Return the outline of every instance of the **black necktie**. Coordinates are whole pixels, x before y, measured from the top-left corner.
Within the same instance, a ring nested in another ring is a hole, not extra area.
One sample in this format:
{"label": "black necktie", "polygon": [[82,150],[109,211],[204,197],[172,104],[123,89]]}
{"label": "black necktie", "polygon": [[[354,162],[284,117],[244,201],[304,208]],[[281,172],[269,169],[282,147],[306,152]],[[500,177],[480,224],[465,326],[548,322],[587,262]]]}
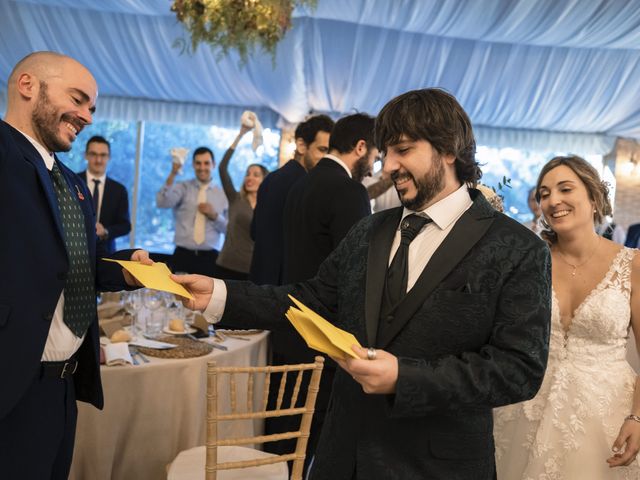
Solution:
{"label": "black necktie", "polygon": [[409,245],[425,225],[433,220],[412,213],[403,219],[400,226],[401,234],[400,244],[387,271],[387,277],[385,287],[387,306],[391,308],[395,307],[406,294],[408,273],[408,257]]}
{"label": "black necktie", "polygon": [[98,215],[99,197],[99,184],[102,182],[98,179],[93,179],[94,185],[92,196],[94,208],[94,210],[96,214],[96,219]]}
{"label": "black necktie", "polygon": [[57,197],[64,235],[64,239],[69,261],[69,268],[64,287],[64,298],[63,321],[77,337],[82,337],[95,317],[95,286],[89,258],[88,243],[85,226],[84,215],[79,204],[72,194],[56,162],[54,162],[51,174],[53,186]]}

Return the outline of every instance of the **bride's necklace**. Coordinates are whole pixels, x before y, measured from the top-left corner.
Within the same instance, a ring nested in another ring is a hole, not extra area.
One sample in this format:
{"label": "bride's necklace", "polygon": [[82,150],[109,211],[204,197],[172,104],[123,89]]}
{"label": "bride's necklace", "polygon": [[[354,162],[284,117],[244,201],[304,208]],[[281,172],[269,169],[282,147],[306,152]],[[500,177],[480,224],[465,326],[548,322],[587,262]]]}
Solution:
{"label": "bride's necklace", "polygon": [[570,276],[575,277],[578,268],[581,267],[591,260],[597,250],[600,243],[600,236],[597,236],[596,240],[596,244],[588,258],[582,262],[578,264],[573,264],[568,261],[562,252],[558,247],[557,251],[560,256],[560,258],[564,263],[573,268]]}

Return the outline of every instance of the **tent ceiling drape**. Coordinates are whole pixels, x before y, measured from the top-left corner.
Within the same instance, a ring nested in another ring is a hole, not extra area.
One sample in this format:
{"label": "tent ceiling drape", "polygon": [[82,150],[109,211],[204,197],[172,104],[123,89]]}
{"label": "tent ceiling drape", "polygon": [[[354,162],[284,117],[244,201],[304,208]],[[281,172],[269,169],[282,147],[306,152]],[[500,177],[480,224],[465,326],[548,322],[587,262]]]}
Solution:
{"label": "tent ceiling drape", "polygon": [[[33,50],[57,50],[79,59],[94,73],[100,86],[99,115],[110,118],[186,121],[225,121],[244,107],[256,108],[266,116],[266,125],[274,125],[278,117],[296,123],[311,111],[338,114],[355,110],[376,113],[389,98],[409,89],[430,86],[444,87],[456,95],[477,125],[494,128],[614,136],[640,137],[640,11],[636,1],[574,0],[320,0],[315,11],[296,9],[294,27],[279,46],[275,69],[269,56],[257,55],[242,69],[235,55],[217,61],[215,52],[202,45],[194,55],[181,54],[172,44],[177,38],[188,38],[169,10],[171,0],[7,0],[0,2],[0,91],[6,90],[6,80],[14,62]],[[5,97],[0,92],[0,111]]]}

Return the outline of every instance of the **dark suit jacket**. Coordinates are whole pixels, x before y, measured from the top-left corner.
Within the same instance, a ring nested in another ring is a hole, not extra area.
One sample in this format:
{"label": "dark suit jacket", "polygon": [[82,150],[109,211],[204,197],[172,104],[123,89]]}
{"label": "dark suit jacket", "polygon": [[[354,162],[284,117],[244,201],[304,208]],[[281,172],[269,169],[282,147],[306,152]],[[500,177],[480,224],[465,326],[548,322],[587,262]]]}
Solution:
{"label": "dark suit jacket", "polygon": [[[131,231],[131,226],[129,212],[128,196],[126,188],[120,183],[108,177],[106,177],[100,215],[98,220],[109,232],[107,239],[99,239],[98,242],[106,244],[106,250],[110,253],[115,252],[115,238],[126,235]],[[86,184],[87,180],[86,170],[79,173],[78,174]],[[93,190],[93,185],[88,186],[89,190]]]}
{"label": "dark suit jacket", "polygon": [[259,188],[251,226],[251,235],[254,241],[254,247],[249,277],[250,280],[258,284],[282,285],[283,239],[282,223],[283,219],[283,211],[288,193],[295,181],[306,174],[306,170],[297,161],[291,160],[279,169],[267,175]]}
{"label": "dark suit jacket", "polygon": [[[39,154],[25,136],[0,120],[0,217],[3,225],[0,231],[0,267],[3,280],[0,292],[0,377],[3,383],[0,398],[0,418],[4,417],[18,402],[40,371],[41,359],[56,305],[63,289],[69,266],[56,197],[48,171]],[[121,290],[125,285],[121,270],[116,264],[95,260],[105,253],[96,249],[95,234],[95,217],[90,193],[81,179],[60,162],[57,162],[72,191],[76,193],[84,215],[90,256],[97,287],[102,290]],[[97,320],[91,325],[79,350],[76,354],[79,364],[74,379],[77,399],[89,402],[100,408],[103,404],[99,367],[99,337]],[[117,258],[130,258],[130,252],[124,251]]]}
{"label": "dark suit jacket", "polygon": [[227,300],[222,321],[240,327],[288,328],[284,315],[289,305],[286,295],[291,293],[312,308],[329,311],[329,320],[354,334],[363,346],[377,346],[397,356],[400,370],[394,395],[368,395],[344,370],[338,369],[333,387],[333,394],[311,472],[312,480],[393,479],[486,480],[495,476],[492,408],[533,398],[541,383],[547,362],[551,303],[550,255],[546,244],[525,227],[493,209],[477,190],[470,190],[474,205],[462,215],[396,311],[394,322],[384,338],[376,338],[381,301],[391,243],[402,213],[400,208],[379,212],[360,221],[325,261],[314,279],[291,286],[259,287],[246,282],[227,282]]}
{"label": "dark suit jacket", "polygon": [[625,243],[625,247],[636,248],[640,248],[640,223],[638,224],[634,224],[629,227],[626,238]]}
{"label": "dark suit jacket", "polygon": [[284,236],[284,264],[283,285],[309,279],[315,276],[320,265],[337,246],[351,228],[360,220],[371,213],[369,198],[366,189],[362,184],[351,179],[343,167],[330,158],[323,158],[309,174],[296,181],[288,195],[284,210],[283,220]]}

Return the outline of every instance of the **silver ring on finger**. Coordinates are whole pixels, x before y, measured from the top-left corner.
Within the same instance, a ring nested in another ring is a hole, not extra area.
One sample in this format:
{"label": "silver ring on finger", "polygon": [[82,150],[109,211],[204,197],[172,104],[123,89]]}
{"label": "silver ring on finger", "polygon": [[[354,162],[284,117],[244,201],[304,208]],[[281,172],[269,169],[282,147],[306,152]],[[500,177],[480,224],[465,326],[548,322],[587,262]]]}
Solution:
{"label": "silver ring on finger", "polygon": [[375,360],[377,357],[377,352],[375,348],[371,348],[371,347],[367,349],[367,359],[370,360]]}

